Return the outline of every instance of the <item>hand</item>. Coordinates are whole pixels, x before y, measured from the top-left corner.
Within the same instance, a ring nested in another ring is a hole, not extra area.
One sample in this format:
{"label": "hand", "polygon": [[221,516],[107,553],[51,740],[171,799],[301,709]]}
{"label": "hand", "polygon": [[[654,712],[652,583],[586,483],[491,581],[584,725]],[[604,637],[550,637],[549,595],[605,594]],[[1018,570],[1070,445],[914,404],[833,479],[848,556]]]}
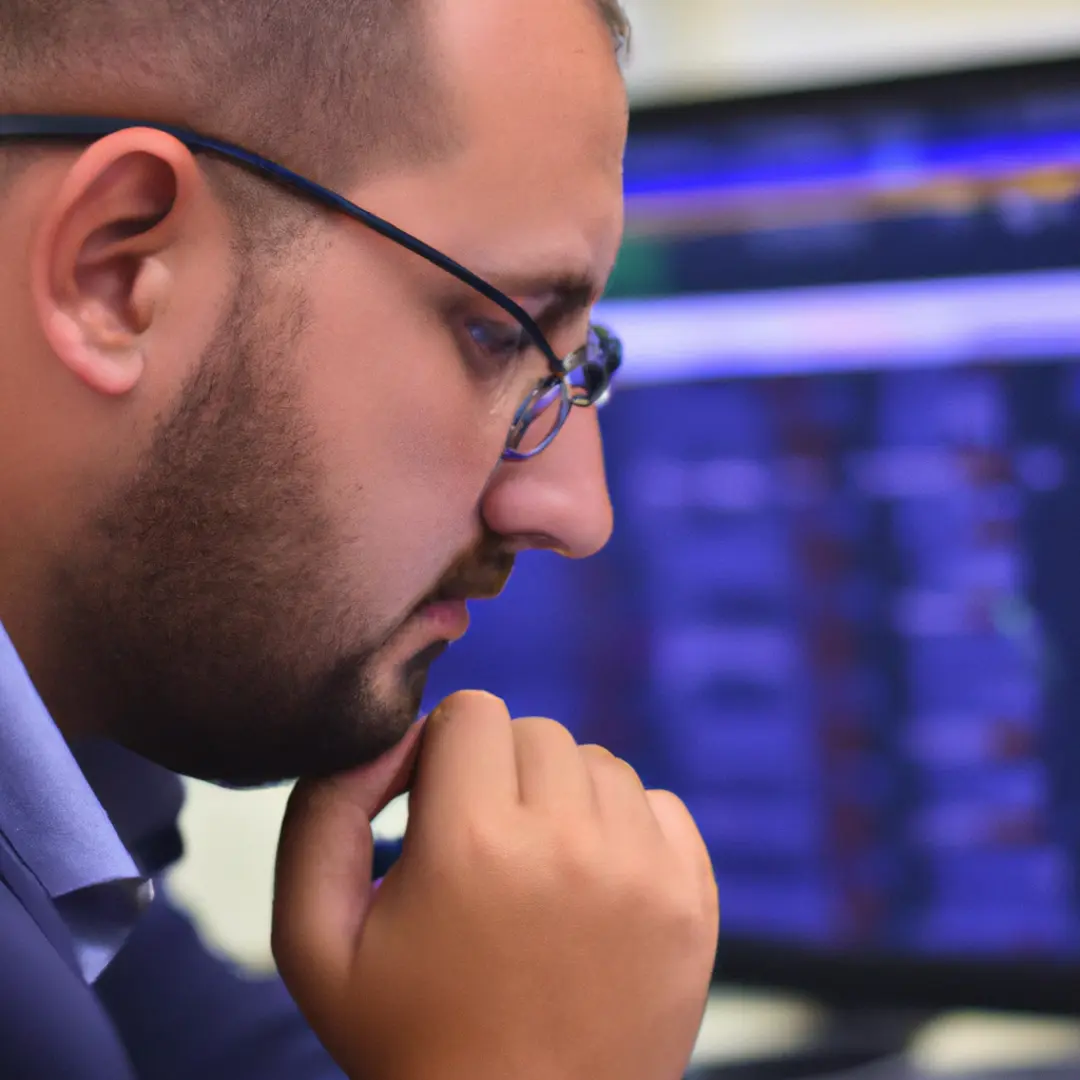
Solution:
{"label": "hand", "polygon": [[667,792],[646,792],[632,768],[598,747],[579,747],[565,728],[542,718],[512,721],[501,700],[468,692],[448,699],[428,719],[419,754],[402,857],[372,896],[370,816],[399,788],[418,746],[415,735],[382,765],[382,774],[298,786],[287,815],[279,855],[273,947],[283,978],[322,1041],[353,1080],[678,1080],[690,1059],[703,1012],[716,949],[718,914],[716,887],[706,848],[683,803]]}

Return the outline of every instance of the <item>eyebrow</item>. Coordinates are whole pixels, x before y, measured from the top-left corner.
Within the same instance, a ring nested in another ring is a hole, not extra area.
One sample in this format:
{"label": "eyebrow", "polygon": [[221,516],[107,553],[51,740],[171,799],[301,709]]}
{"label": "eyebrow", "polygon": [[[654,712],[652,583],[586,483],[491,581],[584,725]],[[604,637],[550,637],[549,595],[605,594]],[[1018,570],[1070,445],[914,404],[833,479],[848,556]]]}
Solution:
{"label": "eyebrow", "polygon": [[534,320],[547,337],[561,329],[595,304],[603,292],[602,288],[590,273],[578,271],[525,275],[509,275],[495,271],[488,276],[479,275],[491,284],[529,310],[529,299],[534,298],[546,298],[539,310],[530,310]]}

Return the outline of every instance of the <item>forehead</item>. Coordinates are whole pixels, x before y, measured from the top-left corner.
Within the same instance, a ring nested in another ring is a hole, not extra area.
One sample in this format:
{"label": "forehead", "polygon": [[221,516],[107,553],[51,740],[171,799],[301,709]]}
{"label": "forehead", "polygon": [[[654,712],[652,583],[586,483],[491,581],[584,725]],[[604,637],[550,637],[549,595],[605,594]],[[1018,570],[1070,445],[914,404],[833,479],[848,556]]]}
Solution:
{"label": "forehead", "polygon": [[525,254],[548,266],[560,259],[604,277],[613,263],[622,233],[622,164],[627,128],[627,96],[609,33],[590,0],[547,0],[537,5],[495,0],[435,0],[429,21],[430,51],[447,116],[458,132],[452,155],[407,174],[386,177],[365,188],[362,197],[387,216],[468,263],[497,266],[509,254],[519,266]]}
{"label": "forehead", "polygon": [[625,85],[617,64],[611,37],[592,0],[545,0],[541,3],[517,3],[504,0],[437,0],[429,26],[434,68],[453,114],[476,147],[493,139],[524,148],[542,137],[548,145],[564,144],[566,151],[591,151],[599,164],[618,165],[624,148],[627,103]]}

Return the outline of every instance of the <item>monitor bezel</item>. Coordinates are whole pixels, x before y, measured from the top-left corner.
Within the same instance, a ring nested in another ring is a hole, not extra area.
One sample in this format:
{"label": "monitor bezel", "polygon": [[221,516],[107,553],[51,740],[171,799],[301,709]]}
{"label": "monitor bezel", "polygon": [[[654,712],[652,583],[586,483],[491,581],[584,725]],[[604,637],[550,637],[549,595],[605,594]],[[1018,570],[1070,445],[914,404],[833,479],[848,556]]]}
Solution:
{"label": "monitor bezel", "polygon": [[1032,82],[1070,84],[1080,87],[1078,57],[1065,59],[1060,58],[966,68],[927,74],[905,75],[866,81],[853,81],[755,94],[734,94],[694,100],[633,104],[630,114],[630,137],[664,131],[674,124],[699,124],[718,120],[729,122],[759,116],[773,116],[797,109],[802,112],[846,106],[869,110],[892,104],[897,98],[916,105],[934,105],[944,93],[952,103],[978,99],[992,91],[995,95],[1029,90]]}
{"label": "monitor bezel", "polygon": [[737,986],[802,994],[835,1009],[916,1009],[929,1012],[976,1010],[1069,1017],[1080,1015],[1080,962],[974,960],[966,958],[913,959],[883,952],[860,953],[819,950],[797,944],[787,945],[751,939],[726,938],[721,927],[721,942],[712,979],[716,988]]}

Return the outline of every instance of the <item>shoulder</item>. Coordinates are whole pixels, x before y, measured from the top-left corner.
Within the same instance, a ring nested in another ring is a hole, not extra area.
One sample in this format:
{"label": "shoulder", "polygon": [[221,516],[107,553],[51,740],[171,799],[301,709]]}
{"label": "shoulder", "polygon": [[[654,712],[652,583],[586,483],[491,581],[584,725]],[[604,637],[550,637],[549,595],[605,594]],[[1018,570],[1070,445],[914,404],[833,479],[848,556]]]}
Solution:
{"label": "shoulder", "polygon": [[126,1080],[133,1075],[125,1052],[95,994],[71,968],[3,878],[0,878],[0,1077],[63,1077],[67,1080]]}

